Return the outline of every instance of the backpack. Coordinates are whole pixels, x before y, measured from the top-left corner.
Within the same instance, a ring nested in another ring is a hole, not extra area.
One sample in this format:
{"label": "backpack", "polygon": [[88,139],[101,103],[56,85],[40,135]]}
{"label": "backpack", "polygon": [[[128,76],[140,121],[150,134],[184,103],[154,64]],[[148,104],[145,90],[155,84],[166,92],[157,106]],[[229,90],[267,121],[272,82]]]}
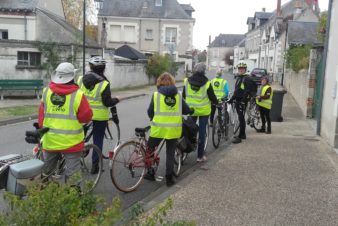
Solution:
{"label": "backpack", "polygon": [[191,117],[186,118],[188,119],[183,119],[182,132],[182,137],[179,139],[177,147],[183,152],[190,153],[188,152],[194,151],[196,146],[197,140],[197,136],[199,128],[197,124],[191,119]]}
{"label": "backpack", "polygon": [[247,76],[246,75],[243,82],[244,82],[246,86],[246,90],[247,89],[250,96],[251,97],[255,97],[257,93],[258,88],[257,84],[251,77]]}

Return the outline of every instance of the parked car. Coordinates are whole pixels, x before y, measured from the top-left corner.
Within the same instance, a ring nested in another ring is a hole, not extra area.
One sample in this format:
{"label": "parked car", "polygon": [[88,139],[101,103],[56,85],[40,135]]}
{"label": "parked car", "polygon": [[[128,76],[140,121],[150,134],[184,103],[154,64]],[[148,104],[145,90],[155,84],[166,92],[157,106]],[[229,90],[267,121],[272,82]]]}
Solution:
{"label": "parked car", "polygon": [[257,83],[256,84],[260,85],[261,83],[261,79],[263,76],[267,76],[268,74],[266,69],[260,68],[255,68],[251,71],[250,76],[252,79],[253,80]]}

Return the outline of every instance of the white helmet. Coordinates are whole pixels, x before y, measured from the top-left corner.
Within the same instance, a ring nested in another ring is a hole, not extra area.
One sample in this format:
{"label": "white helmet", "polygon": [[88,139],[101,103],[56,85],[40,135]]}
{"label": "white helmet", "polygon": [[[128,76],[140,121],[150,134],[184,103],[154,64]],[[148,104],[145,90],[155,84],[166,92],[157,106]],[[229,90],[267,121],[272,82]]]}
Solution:
{"label": "white helmet", "polygon": [[93,57],[89,59],[89,63],[93,65],[94,66],[102,66],[106,65],[107,62],[106,61],[103,57],[99,56],[94,56],[96,57]]}

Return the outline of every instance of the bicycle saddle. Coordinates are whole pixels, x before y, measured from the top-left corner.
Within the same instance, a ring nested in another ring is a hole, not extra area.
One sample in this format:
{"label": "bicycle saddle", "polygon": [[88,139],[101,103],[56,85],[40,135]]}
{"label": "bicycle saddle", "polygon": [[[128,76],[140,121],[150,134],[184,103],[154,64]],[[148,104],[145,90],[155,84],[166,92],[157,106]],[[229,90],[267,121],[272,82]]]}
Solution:
{"label": "bicycle saddle", "polygon": [[150,126],[148,126],[144,128],[135,128],[135,132],[136,136],[140,136],[144,137],[146,132],[150,129]]}

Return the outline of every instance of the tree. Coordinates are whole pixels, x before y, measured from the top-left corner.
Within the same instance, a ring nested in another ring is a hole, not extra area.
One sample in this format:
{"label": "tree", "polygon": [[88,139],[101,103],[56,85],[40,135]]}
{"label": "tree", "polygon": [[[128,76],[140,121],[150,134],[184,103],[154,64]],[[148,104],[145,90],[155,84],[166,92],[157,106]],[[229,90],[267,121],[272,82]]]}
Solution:
{"label": "tree", "polygon": [[226,65],[233,65],[233,61],[234,51],[232,48],[232,50],[225,53],[224,56],[223,61],[224,61]]}
{"label": "tree", "polygon": [[203,51],[199,53],[198,54],[198,62],[206,62],[207,57],[207,53],[205,49],[204,51]]}
{"label": "tree", "polygon": [[178,68],[178,64],[172,60],[172,58],[168,55],[161,55],[157,53],[148,59],[148,61],[146,65],[145,64],[146,74],[150,77],[158,78],[163,72],[168,72],[172,74],[174,76],[176,75]]}

